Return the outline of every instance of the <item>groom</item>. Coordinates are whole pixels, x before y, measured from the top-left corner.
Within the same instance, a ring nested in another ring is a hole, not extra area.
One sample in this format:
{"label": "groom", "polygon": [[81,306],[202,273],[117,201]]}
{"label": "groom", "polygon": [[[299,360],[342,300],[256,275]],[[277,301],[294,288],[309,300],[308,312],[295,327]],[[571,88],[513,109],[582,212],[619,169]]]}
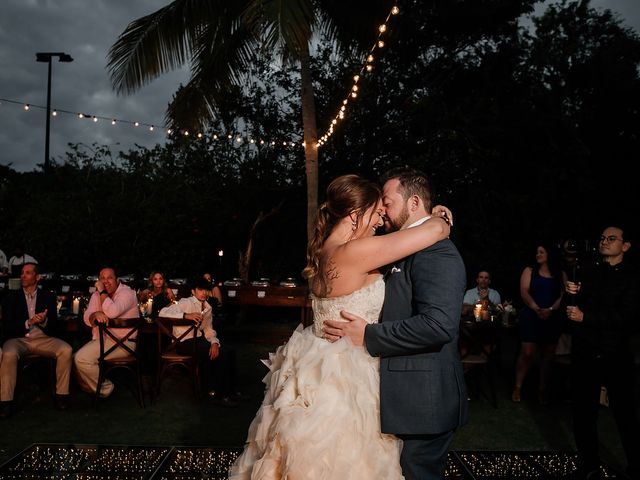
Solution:
{"label": "groom", "polygon": [[[354,345],[364,346],[371,356],[380,356],[380,403],[382,432],[394,434],[403,440],[401,466],[406,480],[443,479],[449,447],[456,429],[467,422],[468,415],[467,392],[458,350],[459,326],[463,296],[466,286],[465,267],[459,252],[450,240],[446,239],[390,266],[385,283],[385,300],[379,324],[367,324],[364,319],[343,310],[342,316],[350,322],[325,321],[325,336],[332,341],[344,336],[349,337]],[[431,189],[426,175],[416,170],[396,169],[384,175],[383,201],[386,212],[385,226],[391,230],[410,228],[427,220],[431,209]]]}

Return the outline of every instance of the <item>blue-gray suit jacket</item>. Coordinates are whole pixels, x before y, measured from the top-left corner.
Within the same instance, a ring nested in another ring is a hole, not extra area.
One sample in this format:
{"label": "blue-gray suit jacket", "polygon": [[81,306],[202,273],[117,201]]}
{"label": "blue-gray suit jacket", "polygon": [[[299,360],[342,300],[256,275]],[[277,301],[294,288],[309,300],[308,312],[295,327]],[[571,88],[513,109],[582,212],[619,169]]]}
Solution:
{"label": "blue-gray suit jacket", "polygon": [[463,298],[466,287],[466,274],[463,261],[456,247],[448,238],[396,263],[386,274],[385,300],[380,323],[366,326],[365,345],[371,355],[380,357],[380,399],[382,432],[398,434],[438,434],[453,430],[468,422],[468,404],[466,387],[458,350],[459,325]]}

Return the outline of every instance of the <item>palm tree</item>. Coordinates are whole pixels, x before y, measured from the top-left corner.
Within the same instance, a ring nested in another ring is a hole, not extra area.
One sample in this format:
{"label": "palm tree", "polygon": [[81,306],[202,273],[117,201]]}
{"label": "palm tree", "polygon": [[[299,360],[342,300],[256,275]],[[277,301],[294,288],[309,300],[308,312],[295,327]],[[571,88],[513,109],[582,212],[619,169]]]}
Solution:
{"label": "palm tree", "polygon": [[381,19],[376,13],[389,8],[389,1],[375,0],[326,1],[300,0],[175,0],[166,6],[129,24],[108,53],[108,67],[114,89],[119,93],[131,94],[163,73],[190,63],[191,75],[189,83],[178,91],[167,112],[167,119],[171,125],[200,130],[214,119],[216,108],[229,86],[243,84],[253,63],[264,50],[281,52],[282,60],[299,64],[301,80],[301,100],[307,187],[307,234],[311,235],[317,207],[318,177],[318,161],[316,111],[311,71],[310,45],[315,34],[320,34],[332,41],[343,51],[356,45],[366,45],[364,39],[371,41],[376,19]]}

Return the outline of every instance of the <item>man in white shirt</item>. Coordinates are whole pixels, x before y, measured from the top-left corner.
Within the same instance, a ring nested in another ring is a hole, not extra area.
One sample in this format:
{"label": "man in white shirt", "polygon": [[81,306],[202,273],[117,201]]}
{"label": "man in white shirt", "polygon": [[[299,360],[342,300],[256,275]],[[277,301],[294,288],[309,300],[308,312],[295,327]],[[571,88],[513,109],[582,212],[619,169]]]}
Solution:
{"label": "man in white shirt", "polygon": [[489,302],[489,306],[493,305],[497,306],[501,304],[501,296],[498,291],[489,287],[491,280],[489,272],[485,270],[481,270],[478,274],[476,280],[477,286],[466,291],[463,300],[462,316],[464,316],[472,314],[475,304],[485,300]]}
{"label": "man in white shirt", "polygon": [[[177,353],[189,354],[193,348],[191,342],[196,341],[198,360],[201,371],[209,373],[208,378],[204,377],[203,386],[212,402],[220,406],[235,407],[243,396],[235,388],[236,366],[235,352],[227,348],[222,348],[216,332],[213,328],[212,323],[213,318],[211,305],[206,301],[211,291],[211,284],[205,278],[201,277],[191,281],[191,288],[192,296],[180,299],[177,303],[167,306],[160,310],[159,317],[180,318],[191,320],[199,324],[196,340],[188,334],[177,347]],[[188,327],[173,326],[174,336],[179,337]]]}

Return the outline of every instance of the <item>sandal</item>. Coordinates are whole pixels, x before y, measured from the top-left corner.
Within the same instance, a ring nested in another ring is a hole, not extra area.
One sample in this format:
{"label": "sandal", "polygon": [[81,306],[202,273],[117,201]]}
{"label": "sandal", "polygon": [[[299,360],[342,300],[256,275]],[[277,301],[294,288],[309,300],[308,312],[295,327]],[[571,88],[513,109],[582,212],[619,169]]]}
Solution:
{"label": "sandal", "polygon": [[514,387],[511,398],[512,402],[516,403],[520,403],[521,401],[521,387]]}

